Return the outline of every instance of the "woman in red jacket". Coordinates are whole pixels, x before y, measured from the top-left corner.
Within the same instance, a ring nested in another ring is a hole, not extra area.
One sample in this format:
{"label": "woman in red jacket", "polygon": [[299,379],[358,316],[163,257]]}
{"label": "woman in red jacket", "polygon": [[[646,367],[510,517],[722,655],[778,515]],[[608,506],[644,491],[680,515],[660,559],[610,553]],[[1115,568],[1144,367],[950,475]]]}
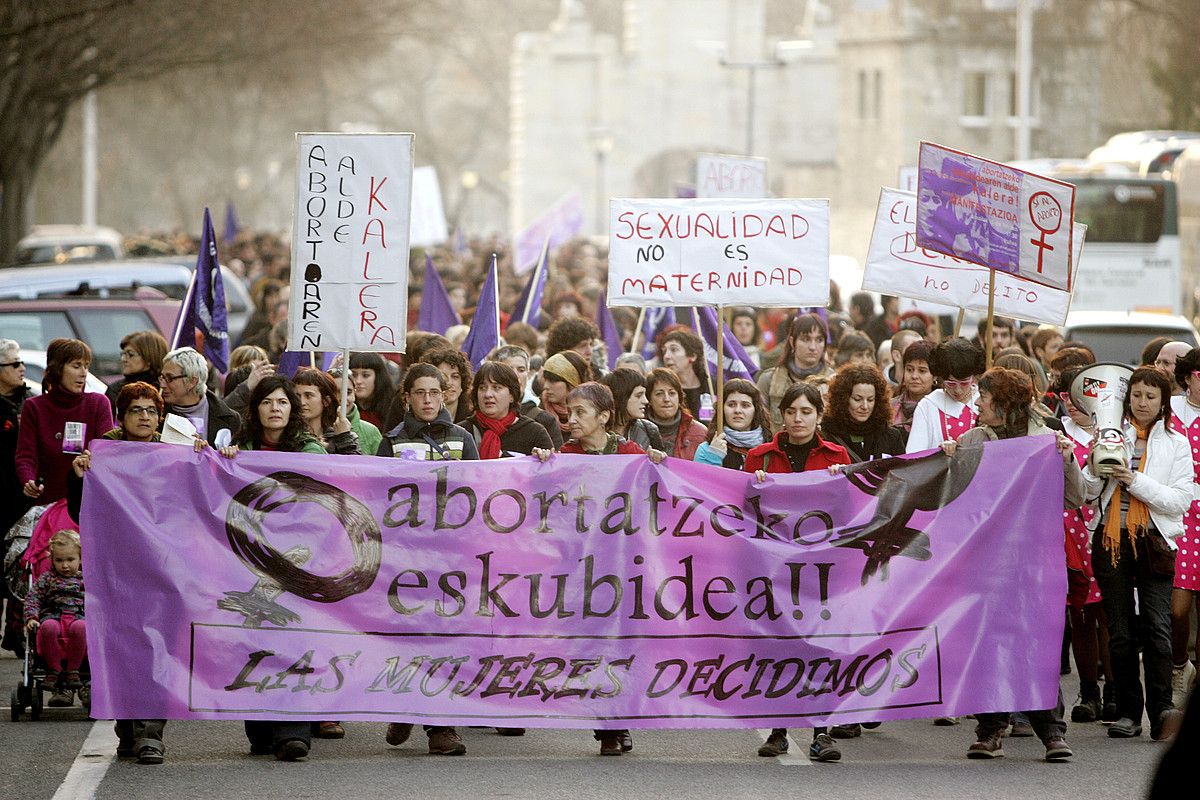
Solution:
{"label": "woman in red jacket", "polygon": [[[566,399],[570,437],[563,445],[560,452],[567,454],[584,454],[597,455],[620,454],[625,455],[646,453],[640,446],[619,436],[611,430],[615,416],[615,403],[611,390],[605,385],[595,382],[586,382],[571,390]],[[611,730],[594,730],[594,736],[600,743],[600,754],[604,756],[618,756],[633,749],[631,736],[627,729]],[[658,464],[665,458],[665,453],[651,448],[647,454],[653,463]],[[544,462],[551,457],[552,451],[542,448],[534,448],[533,454]]]}
{"label": "woman in red jacket", "polygon": [[[819,389],[806,383],[795,383],[786,390],[779,404],[783,428],[773,439],[754,448],[747,454],[743,470],[755,473],[757,481],[763,481],[768,473],[788,473],[827,469],[836,465],[847,465],[851,463],[847,450],[841,446],[824,441],[818,433],[824,406]],[[814,727],[814,737],[809,749],[809,758],[818,761],[835,761],[841,759],[841,754],[827,727]],[[757,753],[764,757],[778,756],[787,752],[789,744],[787,728],[775,728]]]}

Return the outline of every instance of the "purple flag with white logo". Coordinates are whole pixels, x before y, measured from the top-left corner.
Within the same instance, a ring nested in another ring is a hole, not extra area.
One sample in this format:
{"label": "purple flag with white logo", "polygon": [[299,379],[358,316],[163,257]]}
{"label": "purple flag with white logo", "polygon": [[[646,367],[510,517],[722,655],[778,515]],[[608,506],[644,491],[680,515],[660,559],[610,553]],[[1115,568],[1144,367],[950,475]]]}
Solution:
{"label": "purple flag with white logo", "polygon": [[425,274],[421,306],[420,306],[417,326],[418,330],[444,335],[451,326],[461,324],[461,319],[452,304],[438,272],[428,252],[425,257]]}
{"label": "purple flag with white logo", "polygon": [[480,295],[469,333],[462,346],[462,350],[471,364],[474,371],[486,360],[489,353],[500,345],[497,270],[497,256],[493,254],[489,271]]}
{"label": "purple flag with white logo", "polygon": [[172,348],[188,346],[194,347],[206,357],[218,372],[225,373],[228,369],[229,348],[226,304],[216,245],[216,238],[209,210],[205,208],[203,230],[197,262],[191,285],[180,311],[181,318],[176,326]]}

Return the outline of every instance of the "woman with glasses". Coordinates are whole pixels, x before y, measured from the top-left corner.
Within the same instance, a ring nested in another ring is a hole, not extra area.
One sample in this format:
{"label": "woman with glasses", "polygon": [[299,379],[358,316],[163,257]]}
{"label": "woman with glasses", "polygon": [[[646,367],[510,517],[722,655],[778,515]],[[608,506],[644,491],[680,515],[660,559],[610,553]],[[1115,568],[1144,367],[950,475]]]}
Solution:
{"label": "woman with glasses", "polygon": [[75,339],[60,338],[51,341],[47,349],[47,365],[42,382],[43,394],[26,401],[22,409],[15,460],[17,475],[25,496],[45,505],[66,498],[66,477],[76,456],[83,451],[91,440],[113,429],[112,406],[104,395],[86,392],[86,380],[93,354],[87,344]]}
{"label": "woman with glasses", "polygon": [[905,452],[913,453],[931,449],[940,446],[942,442],[955,439],[976,425],[977,377],[984,372],[984,353],[979,345],[964,338],[955,337],[937,345],[930,355],[929,368],[939,386],[920,401],[916,407]]}
{"label": "woman with glasses", "polygon": [[181,347],[166,354],[159,377],[159,386],[164,403],[164,415],[175,414],[186,418],[194,427],[198,435],[211,445],[226,444],[236,439],[243,425],[243,416],[230,408],[214,393],[207,390],[208,364],[204,357],[191,347]]}
{"label": "woman with glasses", "polygon": [[121,353],[120,360],[123,378],[108,388],[106,394],[115,409],[117,397],[124,386],[137,382],[143,382],[152,386],[157,386],[159,373],[165,356],[170,347],[162,335],[154,331],[144,330],[127,335],[120,342]]}

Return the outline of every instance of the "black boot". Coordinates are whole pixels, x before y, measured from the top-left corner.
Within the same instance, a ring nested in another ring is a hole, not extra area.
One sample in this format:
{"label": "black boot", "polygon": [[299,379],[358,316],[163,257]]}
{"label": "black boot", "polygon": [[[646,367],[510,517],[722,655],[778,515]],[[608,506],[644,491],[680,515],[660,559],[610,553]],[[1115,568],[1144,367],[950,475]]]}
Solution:
{"label": "black boot", "polygon": [[1119,719],[1119,715],[1115,698],[1115,685],[1113,681],[1105,680],[1103,688],[1103,700],[1101,716],[1100,718],[1103,723],[1111,723],[1115,722]]}

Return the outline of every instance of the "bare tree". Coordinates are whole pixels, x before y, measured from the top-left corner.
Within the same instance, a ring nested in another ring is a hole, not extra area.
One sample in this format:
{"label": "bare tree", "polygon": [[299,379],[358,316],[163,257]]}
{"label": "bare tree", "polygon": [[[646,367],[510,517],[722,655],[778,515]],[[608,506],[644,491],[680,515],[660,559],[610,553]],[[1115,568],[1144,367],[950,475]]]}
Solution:
{"label": "bare tree", "polygon": [[1130,16],[1141,16],[1157,22],[1154,43],[1146,49],[1152,54],[1145,60],[1150,80],[1163,96],[1165,108],[1163,118],[1166,125],[1174,129],[1195,130],[1200,128],[1200,49],[1200,0],[1120,0]]}
{"label": "bare tree", "polygon": [[26,227],[26,202],[43,159],[61,133],[69,110],[92,89],[123,82],[134,82],[193,66],[246,62],[245,80],[253,80],[255,68],[268,61],[285,62],[300,72],[318,52],[322,58],[360,58],[402,34],[438,37],[442,0],[340,0],[335,4],[303,0],[210,0],[204,3],[181,3],[163,0],[0,0],[0,185],[0,263],[7,262]]}

